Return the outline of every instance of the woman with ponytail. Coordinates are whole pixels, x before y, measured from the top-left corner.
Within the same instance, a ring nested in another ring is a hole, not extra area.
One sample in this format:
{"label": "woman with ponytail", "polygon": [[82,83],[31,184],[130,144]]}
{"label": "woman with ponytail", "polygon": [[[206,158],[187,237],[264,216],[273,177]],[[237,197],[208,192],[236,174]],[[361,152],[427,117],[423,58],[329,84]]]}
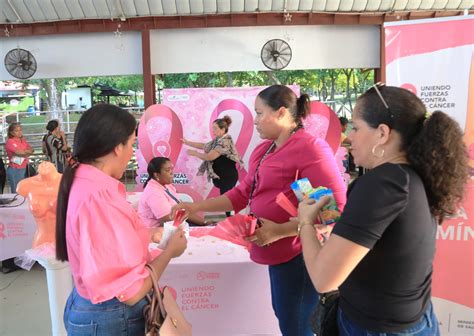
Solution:
{"label": "woman with ponytail", "polygon": [[[118,181],[122,176],[133,153],[136,123],[134,117],[124,110],[112,105],[102,104],[93,107],[84,113],[77,126],[75,134],[72,165],[66,167],[60,183],[57,205],[56,240],[56,255],[59,260],[69,262],[75,286],[67,301],[64,313],[64,323],[69,336],[80,335],[143,335],[145,323],[143,317],[143,308],[146,303],[145,295],[152,289],[151,278],[145,266],[147,264],[154,268],[156,274],[160,276],[171,259],[182,254],[186,247],[186,239],[181,229],[172,237],[165,250],[156,258],[152,258],[147,251],[151,237],[156,242],[160,234],[153,234],[142,222],[126,199],[125,186]],[[114,132],[104,132],[107,128]]]}
{"label": "woman with ponytail", "polygon": [[260,92],[255,101],[255,127],[264,141],[256,147],[250,157],[248,175],[238,186],[219,197],[191,204],[180,204],[174,208],[185,208],[192,213],[198,211],[240,211],[248,206],[250,212],[259,218],[261,225],[248,240],[253,243],[250,249],[250,258],[260,264],[268,265],[270,278],[273,309],[279,321],[280,330],[284,336],[300,336],[313,335],[308,322],[310,313],[315,307],[318,297],[303,263],[300,240],[297,236],[297,221],[291,220],[290,215],[275,202],[277,195],[282,192],[297,206],[297,200],[290,187],[295,178],[308,178],[313,186],[322,186],[332,189],[339,207],[343,208],[346,198],[346,187],[339,173],[334,154],[327,143],[322,139],[316,139],[303,129],[303,119],[309,114],[309,97],[304,94],[298,98],[292,90],[282,85],[273,85]]}
{"label": "woman with ponytail", "polygon": [[443,112],[436,111],[429,118],[421,100],[408,90],[396,87],[388,87],[377,84],[358,98],[353,115],[353,130],[349,136],[352,142],[352,153],[356,164],[371,170],[350,185],[347,204],[330,237],[322,248],[316,237],[314,222],[324,202],[303,201],[299,208],[299,222],[306,266],[316,289],[321,292],[326,292],[339,288],[340,294],[338,317],[339,335],[359,336],[364,335],[439,335],[438,323],[431,302],[431,288],[437,229],[445,217],[455,213],[462,199],[468,176],[467,154],[462,132],[458,124]]}

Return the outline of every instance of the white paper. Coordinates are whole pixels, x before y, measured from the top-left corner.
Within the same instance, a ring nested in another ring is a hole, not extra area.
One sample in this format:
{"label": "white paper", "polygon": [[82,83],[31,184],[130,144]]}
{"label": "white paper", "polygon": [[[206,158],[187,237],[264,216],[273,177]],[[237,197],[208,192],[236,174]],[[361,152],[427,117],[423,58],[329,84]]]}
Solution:
{"label": "white paper", "polygon": [[25,158],[17,156],[12,156],[11,161],[16,164],[19,165],[21,165],[25,160]]}
{"label": "white paper", "polygon": [[[169,221],[171,222],[165,222],[163,228],[163,233],[160,242],[157,247],[162,250],[166,248],[168,241],[177,229],[173,224],[173,222]],[[183,230],[187,239],[189,238],[189,225],[185,220],[179,227]]]}

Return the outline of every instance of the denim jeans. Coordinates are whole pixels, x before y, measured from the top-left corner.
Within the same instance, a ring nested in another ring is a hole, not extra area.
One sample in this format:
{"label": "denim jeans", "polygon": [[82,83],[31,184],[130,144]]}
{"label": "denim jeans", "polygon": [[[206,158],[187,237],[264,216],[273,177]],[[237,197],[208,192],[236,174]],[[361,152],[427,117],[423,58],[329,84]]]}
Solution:
{"label": "denim jeans", "polygon": [[338,316],[339,335],[342,336],[439,336],[440,334],[438,322],[433,310],[432,304],[430,303],[429,307],[417,323],[413,326],[401,332],[391,332],[385,333],[375,332],[371,332],[360,327],[355,324],[347,318],[339,307]]}
{"label": "denim jeans", "polygon": [[8,167],[7,170],[7,177],[10,185],[11,193],[16,193],[17,184],[23,179],[25,178],[26,170],[26,168],[20,169]]}
{"label": "denim jeans", "polygon": [[143,336],[145,324],[143,314],[143,308],[147,302],[146,297],[133,306],[129,306],[121,302],[115,298],[95,305],[91,301],[80,296],[74,288],[67,301],[63,317],[68,336]]}
{"label": "denim jeans", "polygon": [[289,261],[282,264],[269,266],[269,270],[271,286],[272,304],[276,317],[278,318],[280,330],[284,336],[313,336],[309,322],[309,317],[316,305],[318,299],[318,295],[312,283],[305,267],[302,255],[299,255]]}

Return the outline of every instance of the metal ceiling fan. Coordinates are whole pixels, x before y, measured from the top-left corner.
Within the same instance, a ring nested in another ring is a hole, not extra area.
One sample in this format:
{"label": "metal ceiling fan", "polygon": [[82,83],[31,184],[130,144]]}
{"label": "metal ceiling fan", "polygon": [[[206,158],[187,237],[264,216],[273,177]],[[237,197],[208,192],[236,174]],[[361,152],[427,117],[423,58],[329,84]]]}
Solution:
{"label": "metal ceiling fan", "polygon": [[27,79],[34,75],[37,69],[37,64],[36,60],[30,51],[20,48],[16,48],[9,51],[6,55],[4,59],[4,63],[5,67],[9,74],[18,79]]}
{"label": "metal ceiling fan", "polygon": [[292,56],[292,52],[291,48],[287,42],[283,40],[279,39],[272,39],[265,43],[262,48],[261,53],[261,59],[264,65],[268,68],[272,70],[279,70],[283,69],[288,66],[291,60]]}

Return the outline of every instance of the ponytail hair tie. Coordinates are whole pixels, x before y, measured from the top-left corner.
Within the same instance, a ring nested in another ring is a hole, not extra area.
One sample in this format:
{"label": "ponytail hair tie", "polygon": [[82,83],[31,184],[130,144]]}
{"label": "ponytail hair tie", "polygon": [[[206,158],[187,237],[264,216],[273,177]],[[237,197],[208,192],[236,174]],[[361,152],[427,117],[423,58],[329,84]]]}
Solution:
{"label": "ponytail hair tie", "polygon": [[69,160],[69,164],[72,169],[73,169],[77,168],[80,163],[77,157],[78,156],[71,156]]}

